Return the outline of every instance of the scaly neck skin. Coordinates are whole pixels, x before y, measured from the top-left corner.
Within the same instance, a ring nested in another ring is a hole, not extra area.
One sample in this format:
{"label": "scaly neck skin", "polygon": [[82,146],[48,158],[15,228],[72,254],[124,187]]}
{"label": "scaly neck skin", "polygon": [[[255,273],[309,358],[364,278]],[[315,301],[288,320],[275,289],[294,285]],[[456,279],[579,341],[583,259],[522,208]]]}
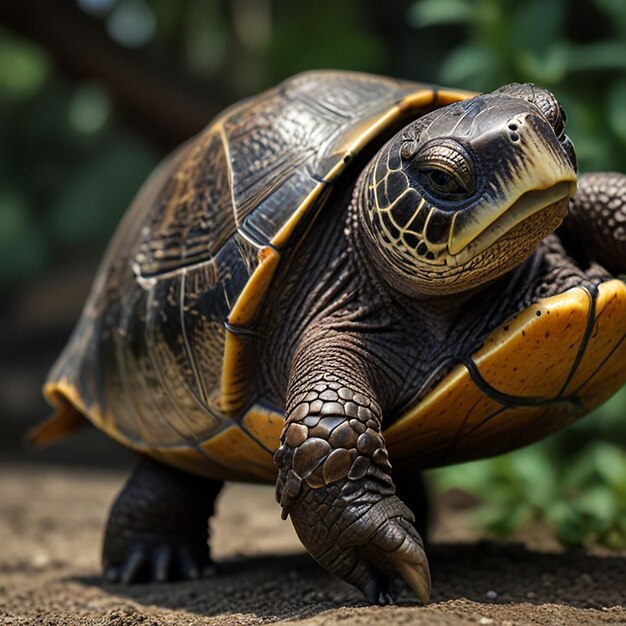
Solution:
{"label": "scaly neck skin", "polygon": [[359,281],[363,292],[368,293],[375,289],[378,301],[383,302],[389,316],[398,320],[407,320],[415,317],[416,312],[422,326],[435,337],[442,341],[449,336],[451,326],[456,324],[460,314],[468,307],[468,303],[475,299],[488,285],[483,285],[460,292],[447,295],[438,295],[414,292],[410,293],[406,284],[400,286],[398,277],[394,273],[387,260],[382,256],[366,230],[364,222],[367,218],[366,209],[363,205],[364,196],[361,192],[362,185],[367,184],[367,177],[362,175],[357,183],[349,208],[349,226],[347,233],[350,248],[358,268]]}
{"label": "scaly neck skin", "polygon": [[360,364],[358,376],[377,398],[384,416],[394,414],[400,406],[411,400],[440,363],[450,361],[469,341],[474,342],[484,322],[484,296],[475,292],[443,296],[409,297],[394,290],[381,276],[384,269],[362,239],[362,229],[353,223],[358,208],[353,199],[359,195],[347,190],[343,198],[337,198],[331,210],[312,229],[299,247],[282,263],[271,295],[258,326],[265,330],[257,344],[258,356],[253,361],[260,364],[262,394],[275,406],[282,408],[288,395],[288,388],[302,372],[292,372],[292,365],[305,348],[310,355],[303,362],[312,362],[323,354],[326,362],[336,353],[335,368],[341,369],[344,362],[350,362],[345,377]]}

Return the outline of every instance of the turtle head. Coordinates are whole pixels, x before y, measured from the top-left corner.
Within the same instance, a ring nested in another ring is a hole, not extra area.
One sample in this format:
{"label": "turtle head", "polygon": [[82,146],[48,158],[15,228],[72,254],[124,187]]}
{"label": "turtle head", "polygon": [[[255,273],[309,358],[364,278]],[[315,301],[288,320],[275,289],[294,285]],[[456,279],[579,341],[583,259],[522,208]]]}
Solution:
{"label": "turtle head", "polygon": [[564,132],[565,113],[553,95],[532,85],[513,84],[496,91],[438,109],[409,124],[386,144],[371,161],[357,191],[361,215],[359,221],[365,228],[368,250],[384,269],[381,274],[393,285],[410,294],[444,294],[460,292],[488,282],[522,263],[563,220],[576,187],[576,164],[573,146]]}

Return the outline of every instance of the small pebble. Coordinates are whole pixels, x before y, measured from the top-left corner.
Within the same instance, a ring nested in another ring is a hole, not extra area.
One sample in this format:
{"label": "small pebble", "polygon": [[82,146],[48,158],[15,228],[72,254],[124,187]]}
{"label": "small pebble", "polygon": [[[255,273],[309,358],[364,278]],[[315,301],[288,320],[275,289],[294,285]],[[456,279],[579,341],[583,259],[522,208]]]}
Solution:
{"label": "small pebble", "polygon": [[486,617],[481,617],[479,621],[479,624],[484,625],[489,625],[494,623],[494,620],[490,618]]}
{"label": "small pebble", "polygon": [[491,600],[495,600],[498,598],[498,594],[497,592],[493,590],[488,590],[485,595],[487,599]]}

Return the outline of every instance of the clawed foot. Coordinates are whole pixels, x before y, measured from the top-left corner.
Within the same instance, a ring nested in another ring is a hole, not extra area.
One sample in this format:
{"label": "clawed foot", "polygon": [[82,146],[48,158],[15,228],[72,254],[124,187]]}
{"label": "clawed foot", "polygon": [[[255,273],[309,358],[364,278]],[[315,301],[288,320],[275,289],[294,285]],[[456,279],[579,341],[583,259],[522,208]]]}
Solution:
{"label": "clawed foot", "polygon": [[120,563],[111,563],[104,559],[104,578],[109,582],[114,583],[131,584],[145,582],[166,582],[198,579],[213,576],[216,572],[215,566],[208,554],[208,548],[204,546],[174,545],[164,542],[150,545],[138,543],[129,549],[125,559]]}
{"label": "clawed foot", "polygon": [[317,561],[335,575],[359,588],[370,602],[377,604],[388,604],[395,601],[401,590],[407,585],[425,605],[430,597],[430,573],[421,538],[413,526],[414,516],[399,498],[392,496],[381,498],[369,493],[350,500],[343,495],[340,484],[309,491],[290,513],[300,539]]}

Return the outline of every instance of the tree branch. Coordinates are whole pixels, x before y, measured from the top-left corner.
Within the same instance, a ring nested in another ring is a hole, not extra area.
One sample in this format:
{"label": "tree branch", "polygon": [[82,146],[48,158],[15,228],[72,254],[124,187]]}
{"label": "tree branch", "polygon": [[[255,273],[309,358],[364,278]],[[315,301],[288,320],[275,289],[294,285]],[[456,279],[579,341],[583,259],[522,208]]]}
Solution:
{"label": "tree branch", "polygon": [[0,22],[16,33],[32,40],[45,49],[63,73],[77,80],[95,80],[105,84],[124,117],[151,141],[163,149],[169,150],[203,128],[224,105],[221,99],[213,101],[199,94],[181,76],[167,76],[162,67],[153,67],[135,51],[119,46],[109,38],[98,21],[84,14],[71,3],[64,0],[1,0],[0,5]]}

